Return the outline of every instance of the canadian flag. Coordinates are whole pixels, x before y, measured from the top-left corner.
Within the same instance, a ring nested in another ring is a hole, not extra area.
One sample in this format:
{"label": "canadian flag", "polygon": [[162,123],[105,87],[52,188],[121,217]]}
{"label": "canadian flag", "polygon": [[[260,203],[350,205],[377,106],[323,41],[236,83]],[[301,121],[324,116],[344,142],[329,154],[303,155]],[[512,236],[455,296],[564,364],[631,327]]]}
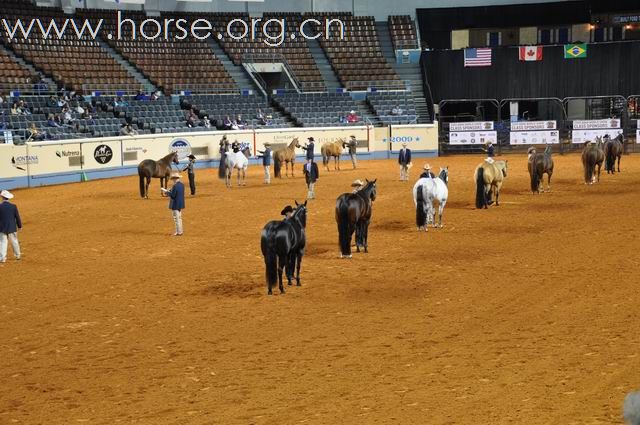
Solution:
{"label": "canadian flag", "polygon": [[541,61],[543,57],[543,46],[524,46],[519,48],[519,61]]}

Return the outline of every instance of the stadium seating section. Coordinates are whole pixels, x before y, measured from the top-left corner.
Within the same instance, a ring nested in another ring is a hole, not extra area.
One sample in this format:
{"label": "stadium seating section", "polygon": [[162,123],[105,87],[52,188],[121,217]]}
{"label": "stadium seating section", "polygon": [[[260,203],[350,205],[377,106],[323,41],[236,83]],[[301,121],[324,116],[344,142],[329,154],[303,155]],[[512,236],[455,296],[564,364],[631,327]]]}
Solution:
{"label": "stadium seating section", "polygon": [[[416,111],[413,98],[411,94],[406,92],[381,92],[379,93],[373,93],[368,96],[367,101],[371,106],[380,120],[384,125],[397,124],[407,124],[416,123],[417,119]],[[397,114],[392,112],[395,107]]]}
{"label": "stadium seating section", "polygon": [[393,15],[388,17],[388,22],[391,38],[395,49],[409,49],[418,48],[417,36],[416,34],[415,23],[412,21],[410,16],[402,15],[401,16]]}
{"label": "stadium seating section", "polygon": [[[351,97],[348,93],[327,93],[307,94],[287,93],[289,94],[279,95],[274,97],[274,102],[285,111],[297,125],[305,127],[326,126],[359,125],[363,125],[362,115],[362,111],[360,107]],[[349,124],[343,120],[352,110],[356,112],[360,118],[359,122]]]}

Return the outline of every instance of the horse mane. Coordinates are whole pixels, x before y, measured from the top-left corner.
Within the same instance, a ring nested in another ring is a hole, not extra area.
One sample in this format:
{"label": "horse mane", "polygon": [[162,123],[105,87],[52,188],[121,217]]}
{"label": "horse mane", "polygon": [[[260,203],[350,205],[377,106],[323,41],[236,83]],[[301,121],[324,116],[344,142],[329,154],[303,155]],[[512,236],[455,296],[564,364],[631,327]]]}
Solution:
{"label": "horse mane", "polygon": [[165,161],[170,163],[173,158],[173,157],[177,155],[177,151],[173,151],[171,152],[162,158],[161,159],[160,161]]}

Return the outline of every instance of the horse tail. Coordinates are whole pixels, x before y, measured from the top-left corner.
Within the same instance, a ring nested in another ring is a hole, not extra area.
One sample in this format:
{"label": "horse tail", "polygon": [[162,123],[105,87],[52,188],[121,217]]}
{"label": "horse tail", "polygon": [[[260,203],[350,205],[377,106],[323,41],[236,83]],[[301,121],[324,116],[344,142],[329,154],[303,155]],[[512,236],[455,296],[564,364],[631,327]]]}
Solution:
{"label": "horse tail", "polygon": [[218,178],[221,179],[225,179],[226,177],[226,154],[223,154],[221,157],[218,170]]}
{"label": "horse tail", "polygon": [[275,159],[274,157],[274,174],[276,178],[280,178],[281,176],[281,163],[280,159],[276,157]]}
{"label": "horse tail", "polygon": [[416,223],[417,227],[421,227],[426,225],[426,219],[427,219],[424,206],[425,202],[423,190],[423,186],[419,185],[417,188],[416,197]]}
{"label": "horse tail", "polygon": [[275,244],[275,234],[267,234],[262,236],[262,242],[264,253],[264,258],[266,269],[265,275],[268,287],[270,290],[277,282],[278,277],[277,272],[277,256]]}
{"label": "horse tail", "polygon": [[328,154],[326,146],[322,146],[321,151],[322,158],[323,162],[323,166],[328,167],[329,159],[329,154]]}
{"label": "horse tail", "polygon": [[591,153],[587,154],[584,161],[585,183],[591,183],[595,169],[595,165],[597,160],[596,157],[595,153]]}
{"label": "horse tail", "polygon": [[348,204],[342,200],[339,200],[336,209],[336,216],[338,224],[339,242],[342,255],[348,255],[350,252],[351,236],[349,218]]}
{"label": "horse tail", "polygon": [[538,191],[539,184],[540,180],[538,172],[538,165],[535,157],[534,157],[530,164],[530,175],[531,191],[535,193],[536,192]]}
{"label": "horse tail", "polygon": [[143,170],[143,168],[139,165],[138,167],[139,183],[140,196],[143,198],[145,197],[145,178]]}
{"label": "horse tail", "polygon": [[483,167],[478,167],[476,175],[476,201],[475,201],[477,209],[483,208],[486,202],[486,198],[484,182],[484,171]]}

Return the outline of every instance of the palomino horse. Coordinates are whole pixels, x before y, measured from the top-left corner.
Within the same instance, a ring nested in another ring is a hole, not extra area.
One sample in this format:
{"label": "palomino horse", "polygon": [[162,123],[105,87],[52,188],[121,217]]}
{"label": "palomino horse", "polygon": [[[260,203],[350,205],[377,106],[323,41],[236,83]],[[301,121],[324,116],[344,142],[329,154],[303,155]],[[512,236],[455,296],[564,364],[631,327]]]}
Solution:
{"label": "palomino horse", "polygon": [[[417,181],[413,188],[413,196],[416,207],[416,223],[418,230],[423,230],[428,231],[428,224],[430,220],[434,227],[443,227],[442,222],[443,211],[445,207],[448,197],[448,167],[440,168],[440,173],[438,177],[434,178],[429,177],[421,178]],[[435,219],[435,211],[433,205],[434,200],[438,200],[438,211],[439,219],[437,225]]]}
{"label": "palomino horse", "polygon": [[624,148],[623,141],[623,135],[619,134],[616,138],[612,139],[608,135],[604,137],[605,166],[607,173],[615,174],[615,163],[617,158],[617,164],[618,172],[620,172],[620,163]]}
{"label": "palomino horse", "polygon": [[225,183],[227,188],[231,188],[231,179],[234,168],[237,170],[237,176],[238,186],[242,186],[246,185],[246,172],[249,162],[247,157],[244,153],[240,151],[240,145],[237,141],[232,144],[232,152],[226,152],[224,156],[225,178]]}
{"label": "palomino horse", "polygon": [[292,176],[293,178],[294,174],[294,169],[296,153],[295,154],[295,149],[300,147],[298,138],[296,136],[289,145],[285,148],[278,149],[273,152],[274,166],[274,171],[275,177],[281,178],[281,169],[282,163],[285,163],[285,174],[288,178],[288,172],[289,164],[291,164]]}
{"label": "palomino horse", "polygon": [[550,182],[553,173],[554,165],[551,145],[547,145],[543,154],[538,154],[535,147],[530,147],[528,150],[528,170],[530,175],[531,189],[533,193],[537,193],[544,192],[543,181],[543,177],[546,172],[547,176],[547,191],[551,191]]}
{"label": "palomino horse", "polygon": [[601,168],[605,158],[605,155],[602,144],[602,138],[596,136],[596,144],[589,141],[585,142],[582,154],[582,160],[584,171],[584,178],[585,184],[594,184],[596,181],[596,167],[597,169],[597,182],[599,182]]}
{"label": "palomino horse", "polygon": [[476,184],[476,208],[487,208],[492,202],[491,198],[492,188],[495,193],[495,204],[499,207],[499,195],[503,182],[507,175],[507,161],[499,161],[489,162],[485,161],[477,166],[474,173],[474,177]]}
{"label": "palomino horse", "polygon": [[323,144],[321,148],[321,152],[323,160],[323,164],[328,172],[329,170],[329,165],[330,157],[334,157],[334,170],[340,170],[340,157],[343,151],[346,142],[342,139],[338,139],[337,141]]}
{"label": "palomino horse", "polygon": [[305,229],[306,225],[306,209],[307,201],[303,204],[296,203],[296,208],[291,217],[282,221],[271,221],[264,226],[261,236],[261,248],[265,263],[268,294],[272,295],[272,289],[278,279],[280,292],[285,293],[282,278],[283,269],[285,269],[288,285],[291,285],[295,274],[296,285],[300,287],[300,269],[306,243]]}
{"label": "palomino horse", "polygon": [[159,178],[160,180],[161,188],[167,188],[167,183],[171,173],[171,163],[179,164],[179,160],[177,152],[172,152],[167,155],[158,161],[156,161],[149,159],[143,160],[138,166],[139,182],[140,194],[142,198],[148,199],[148,192],[151,178]]}
{"label": "palomino horse", "polygon": [[337,198],[336,205],[335,216],[338,228],[340,248],[341,248],[341,258],[351,258],[351,239],[355,230],[356,236],[356,242],[357,252],[360,252],[360,247],[364,247],[364,252],[368,253],[368,229],[372,214],[372,203],[376,198],[376,180],[370,182],[367,180],[365,185],[362,189],[355,193],[344,193]]}

